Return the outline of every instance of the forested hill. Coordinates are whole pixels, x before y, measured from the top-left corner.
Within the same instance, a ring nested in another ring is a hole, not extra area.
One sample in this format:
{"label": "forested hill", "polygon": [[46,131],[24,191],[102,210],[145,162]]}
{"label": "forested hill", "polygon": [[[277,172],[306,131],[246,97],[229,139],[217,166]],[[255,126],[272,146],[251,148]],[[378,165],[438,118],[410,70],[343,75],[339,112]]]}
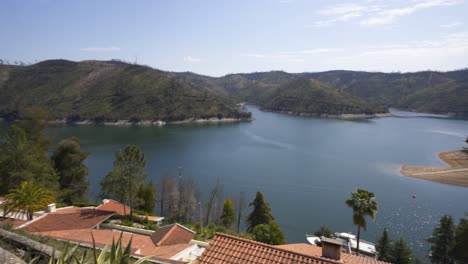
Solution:
{"label": "forested hill", "polygon": [[441,113],[452,113],[468,116],[468,70],[445,72],[428,71],[412,73],[383,73],[348,71],[332,71],[313,73],[290,73],[279,71],[231,74],[220,77],[211,77],[188,72],[177,73],[161,71],[144,66],[115,61],[89,61],[75,62],[63,60],[50,60],[27,66],[0,65],[0,116],[17,118],[29,107],[34,106],[47,109],[54,118],[67,118],[73,121],[86,119],[105,120],[161,120],[172,121],[190,118],[227,117],[249,118],[249,114],[240,110],[236,103],[245,102],[256,104],[266,110],[295,113],[318,114],[371,114],[387,112],[390,107],[414,111]]}
{"label": "forested hill", "polygon": [[27,66],[0,65],[0,115],[9,118],[20,118],[26,109],[32,107],[39,107],[45,109],[55,118],[66,118],[72,121],[91,119],[103,121],[128,120],[159,120],[172,121],[190,118],[230,117],[241,118],[249,117],[249,113],[242,112],[233,100],[217,95],[211,90],[176,77],[171,74],[144,66],[136,65],[115,61],[89,61],[75,62],[63,60],[50,60]]}
{"label": "forested hill", "polygon": [[[362,100],[360,104],[368,104],[363,108],[353,108],[353,103],[347,105],[353,109],[364,109],[379,112],[390,107],[413,111],[439,113],[452,113],[463,116],[468,116],[468,69],[455,71],[445,72],[427,71],[408,73],[390,73],[347,71],[332,71],[312,73],[297,73],[293,74],[280,71],[262,72],[243,74],[232,74],[217,78],[208,78],[198,75],[182,73],[176,73],[179,77],[202,84],[222,95],[227,95],[239,101],[245,101],[257,104],[265,108],[271,108],[272,104],[280,105],[293,111],[298,108],[293,103],[284,101],[278,95],[284,94],[289,89],[293,89],[295,93],[308,94],[309,103],[301,102],[301,108],[305,107],[313,109],[319,108],[323,112],[340,110],[332,105],[346,105],[347,102],[356,102],[356,97]],[[331,93],[337,95],[336,90],[341,90],[342,94],[338,97],[329,97],[328,109],[320,99],[323,94],[315,92],[318,87],[329,89]],[[307,85],[297,81],[302,79],[314,80]],[[318,101],[322,102],[321,106]]]}
{"label": "forested hill", "polygon": [[352,114],[367,114],[384,113],[389,111],[384,107],[351,95],[344,91],[320,81],[303,77],[296,74],[292,74],[281,71],[273,71],[271,72],[265,72],[242,74],[231,74],[219,78],[215,78],[198,75],[191,73],[173,73],[177,76],[191,82],[208,87],[219,95],[228,97],[239,102],[246,102],[258,105],[265,110],[284,112],[295,114],[329,115]]}
{"label": "forested hill", "polygon": [[453,113],[462,116],[468,116],[468,69],[446,72],[426,71],[411,73],[378,73],[347,71],[332,71],[316,73],[305,73],[299,74],[299,77],[316,79],[343,90],[353,95],[384,106],[419,112],[444,113]]}

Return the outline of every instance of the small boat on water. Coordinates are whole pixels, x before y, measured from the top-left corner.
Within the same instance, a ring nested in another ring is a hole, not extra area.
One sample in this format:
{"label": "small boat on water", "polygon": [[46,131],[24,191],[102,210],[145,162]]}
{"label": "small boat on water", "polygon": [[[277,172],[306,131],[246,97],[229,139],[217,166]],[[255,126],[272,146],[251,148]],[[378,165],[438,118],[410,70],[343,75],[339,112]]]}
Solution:
{"label": "small boat on water", "polygon": [[[334,234],[333,238],[343,241],[343,245],[346,246],[346,251],[351,251],[349,250],[357,251],[357,240],[356,236],[350,233],[340,233],[338,232]],[[359,249],[359,253],[369,256],[375,257],[377,252],[376,251],[374,243],[361,239],[360,238]],[[311,244],[317,246],[321,246],[321,238],[314,235],[306,235],[306,240]]]}
{"label": "small boat on water", "polygon": [[321,238],[314,235],[306,235],[306,240],[311,244],[315,246],[320,246],[321,244]]}
{"label": "small boat on water", "polygon": [[[370,256],[375,256],[377,252],[376,253],[375,245],[374,243],[361,239],[360,238],[359,245],[359,253],[361,253]],[[338,232],[334,234],[336,238],[338,238],[350,243],[350,246],[352,250],[356,251],[357,249],[357,240],[356,236],[350,233],[338,233]]]}

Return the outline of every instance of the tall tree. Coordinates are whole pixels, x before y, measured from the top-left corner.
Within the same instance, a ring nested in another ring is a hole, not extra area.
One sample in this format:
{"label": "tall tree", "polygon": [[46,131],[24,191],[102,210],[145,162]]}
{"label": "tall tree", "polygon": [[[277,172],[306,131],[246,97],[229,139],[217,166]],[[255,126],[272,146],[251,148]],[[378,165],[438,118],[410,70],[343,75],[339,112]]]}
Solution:
{"label": "tall tree", "polygon": [[139,188],[138,194],[137,196],[138,204],[137,208],[147,213],[151,214],[155,211],[154,210],[156,203],[156,189],[153,180],[152,180],[145,184],[141,184]]}
{"label": "tall tree", "polygon": [[269,206],[265,201],[262,193],[257,191],[255,199],[248,206],[253,207],[253,209],[249,216],[247,220],[248,224],[247,232],[252,232],[254,228],[258,225],[263,224],[267,224],[274,220],[274,218],[272,214],[271,215],[271,210]]}
{"label": "tall tree", "polygon": [[399,240],[395,241],[392,245],[391,251],[390,254],[390,262],[394,264],[412,264],[412,254],[411,250],[403,239],[400,238]]}
{"label": "tall tree", "polygon": [[178,186],[177,181],[175,177],[167,176],[163,176],[160,181],[160,202],[161,216],[163,216],[167,219],[175,220],[178,216],[179,206],[179,198],[180,198]]}
{"label": "tall tree", "polygon": [[[221,206],[217,204],[222,202],[222,185],[220,181],[219,176],[216,180],[216,183],[211,191],[210,196],[207,203],[206,216],[205,214],[206,224],[210,223],[210,219],[212,215],[213,213],[214,215],[215,221],[217,221],[219,217],[219,210],[215,210]],[[212,210],[213,208],[214,206],[214,210]]]}
{"label": "tall tree", "polygon": [[378,254],[378,260],[389,262],[390,260],[390,255],[392,246],[391,241],[388,235],[387,229],[385,228],[381,237],[377,242],[375,247]]}
{"label": "tall tree", "polygon": [[108,194],[117,199],[124,205],[129,205],[131,209],[130,215],[133,219],[133,210],[138,192],[139,187],[143,182],[146,177],[145,169],[146,167],[146,161],[143,153],[136,145],[128,145],[122,150],[117,150],[113,170],[107,174],[101,183],[102,189],[104,194]]}
{"label": "tall tree", "polygon": [[191,177],[184,177],[181,179],[179,179],[180,183],[179,196],[179,221],[184,222],[189,222],[194,221],[196,216],[200,217],[198,207],[199,209],[198,199],[199,195],[197,187],[195,180]]}
{"label": "tall tree", "polygon": [[468,263],[468,219],[464,218],[461,218],[459,223],[455,231],[455,244],[452,250],[452,255],[454,259],[460,263]]}
{"label": "tall tree", "polygon": [[434,228],[432,236],[427,240],[431,245],[431,252],[430,259],[432,263],[441,264],[449,264],[454,263],[453,259],[451,256],[451,251],[455,244],[455,227],[454,222],[452,216],[444,215],[440,220],[439,224]]}
{"label": "tall tree", "polygon": [[230,198],[229,198],[224,201],[223,210],[221,217],[222,224],[227,228],[231,228],[235,220],[235,214],[232,201]]}
{"label": "tall tree", "polygon": [[59,176],[59,187],[60,185],[59,197],[60,201],[70,205],[77,202],[81,202],[86,200],[86,193],[90,183],[87,181],[88,169],[83,162],[90,154],[81,150],[80,141],[77,137],[71,137],[71,138],[63,140],[59,143],[51,158]]}
{"label": "tall tree", "polygon": [[270,221],[272,222],[257,225],[252,231],[252,233],[254,240],[265,243],[275,245],[285,244],[286,242],[284,233],[282,231],[277,223],[273,221]]}
{"label": "tall tree", "polygon": [[358,227],[357,234],[357,254],[359,254],[360,232],[362,227],[366,230],[367,223],[366,220],[366,215],[374,219],[378,209],[378,205],[376,201],[375,202],[375,197],[374,193],[363,189],[359,189],[355,192],[351,193],[350,198],[346,200],[346,204],[353,210],[353,223]]}
{"label": "tall tree", "polygon": [[34,212],[46,209],[48,204],[52,203],[54,199],[53,193],[47,189],[40,187],[36,182],[32,181],[26,181],[21,183],[19,187],[12,190],[6,197],[6,201],[0,205],[0,207],[3,211],[5,215],[10,214],[14,214],[19,213],[27,215],[28,220],[32,220]]}
{"label": "tall tree", "polygon": [[46,136],[45,131],[47,127],[47,118],[44,112],[37,110],[37,112],[32,111],[28,111],[24,119],[12,125],[3,137],[3,141],[0,145],[0,194],[4,194],[14,187],[19,186],[21,182],[31,180],[43,185],[54,191],[58,191],[58,178],[48,154],[49,147],[51,146],[51,140]]}

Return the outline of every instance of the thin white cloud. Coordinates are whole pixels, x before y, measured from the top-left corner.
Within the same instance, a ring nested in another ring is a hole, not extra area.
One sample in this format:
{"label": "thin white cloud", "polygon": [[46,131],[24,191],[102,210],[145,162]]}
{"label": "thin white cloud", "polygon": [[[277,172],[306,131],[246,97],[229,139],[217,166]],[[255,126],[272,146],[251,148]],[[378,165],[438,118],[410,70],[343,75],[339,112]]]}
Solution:
{"label": "thin white cloud", "polygon": [[361,20],[360,24],[364,26],[371,26],[386,25],[395,23],[400,17],[410,15],[416,12],[421,10],[436,7],[445,6],[449,6],[456,5],[462,2],[458,0],[424,0],[422,1],[415,1],[414,4],[406,6],[399,8],[394,8],[384,9],[378,12],[369,18]]}
{"label": "thin white cloud", "polygon": [[396,23],[399,18],[413,14],[418,11],[431,8],[456,5],[462,3],[462,0],[414,0],[410,1],[403,1],[400,7],[389,7],[388,2],[385,4],[378,4],[374,1],[370,1],[366,3],[345,3],[328,6],[316,12],[321,16],[327,19],[322,19],[314,22],[313,24],[305,25],[306,28],[313,27],[325,27],[338,22],[346,22],[354,20],[358,20],[361,26],[370,26],[387,25]]}
{"label": "thin white cloud", "polygon": [[191,56],[185,56],[184,58],[183,56],[183,61],[186,62],[194,63],[195,62],[200,62],[201,60],[202,59]]}
{"label": "thin white cloud", "polygon": [[397,70],[401,70],[406,71],[428,69],[449,70],[455,66],[452,65],[458,65],[455,67],[466,67],[466,62],[468,51],[468,32],[458,32],[460,33],[447,34],[439,36],[434,40],[423,40],[411,41],[404,43],[389,43],[373,47],[357,48],[352,52],[348,52],[346,55],[329,58],[337,65],[350,65],[347,67],[355,69],[360,68],[368,70],[390,71]]}
{"label": "thin white cloud", "polygon": [[112,52],[119,51],[122,49],[119,47],[113,46],[109,46],[107,47],[91,47],[83,48],[79,49],[82,51],[89,52]]}
{"label": "thin white cloud", "polygon": [[458,22],[455,22],[451,23],[440,25],[441,28],[447,28],[445,29],[452,28],[458,27],[462,25],[462,23]]}

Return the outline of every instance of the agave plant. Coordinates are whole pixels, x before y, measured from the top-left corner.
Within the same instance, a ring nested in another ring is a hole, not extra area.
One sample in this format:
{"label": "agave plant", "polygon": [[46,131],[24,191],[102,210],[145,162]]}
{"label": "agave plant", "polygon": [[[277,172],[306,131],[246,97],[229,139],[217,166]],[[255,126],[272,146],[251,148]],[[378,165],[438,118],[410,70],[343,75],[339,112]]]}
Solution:
{"label": "agave plant", "polygon": [[[63,253],[58,257],[52,256],[49,260],[48,264],[88,264],[92,263],[97,264],[129,264],[131,259],[131,248],[132,240],[130,240],[126,247],[123,250],[122,237],[122,233],[116,243],[113,239],[111,247],[107,244],[99,253],[99,249],[96,248],[96,244],[93,235],[92,262],[88,261],[88,251],[84,251],[80,258],[78,252],[79,244],[72,247],[68,243]],[[132,264],[142,264],[147,260],[151,258],[151,256],[147,256],[136,261]],[[37,257],[29,262],[29,264],[36,264],[40,263],[40,257]]]}

